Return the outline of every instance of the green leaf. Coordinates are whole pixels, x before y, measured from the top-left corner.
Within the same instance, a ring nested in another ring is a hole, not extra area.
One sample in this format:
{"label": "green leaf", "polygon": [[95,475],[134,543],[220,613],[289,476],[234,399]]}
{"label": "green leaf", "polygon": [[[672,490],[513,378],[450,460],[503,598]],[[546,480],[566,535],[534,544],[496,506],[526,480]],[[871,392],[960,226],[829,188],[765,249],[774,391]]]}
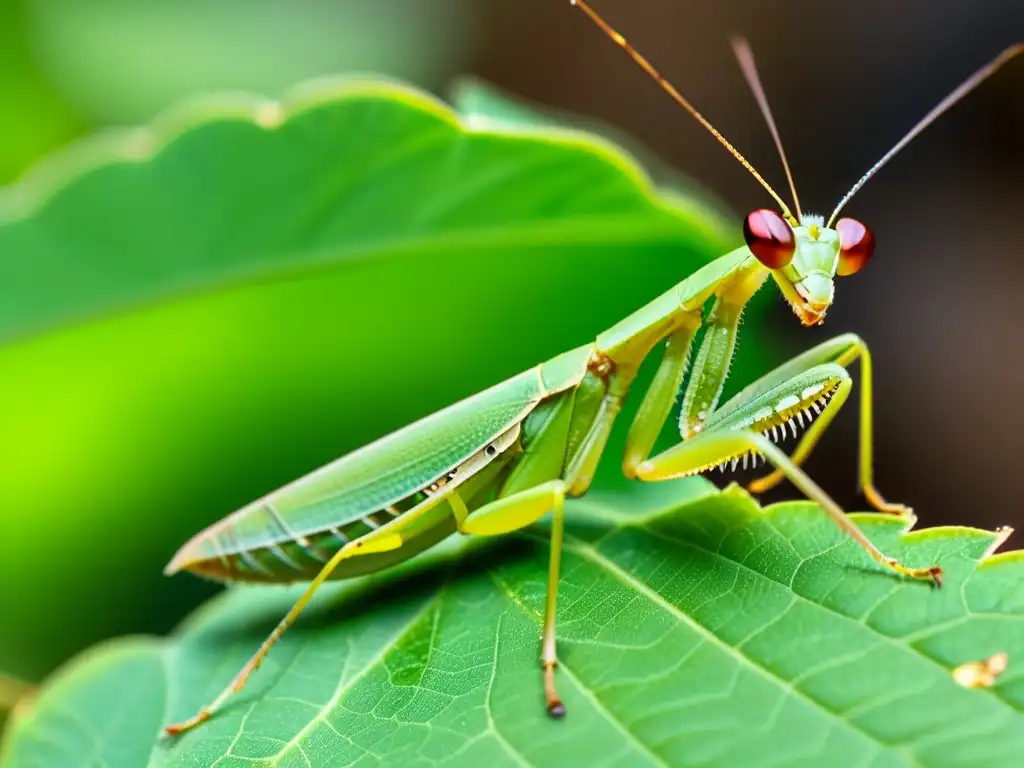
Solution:
{"label": "green leaf", "polygon": [[[78,147],[0,198],[0,339],[18,338],[67,320],[189,292],[222,288],[225,283],[293,277],[298,273],[372,259],[463,254],[487,263],[515,247],[551,247],[583,242],[627,242],[675,239],[695,243],[722,235],[721,222],[656,202],[639,168],[609,145],[579,134],[521,134],[468,127],[442,105],[411,89],[368,80],[307,87],[283,104],[246,97],[170,115],[152,128]],[[446,273],[443,287],[450,293],[473,286],[463,274]]]}
{"label": "green leaf", "polygon": [[[117,767],[149,748],[150,765],[396,765],[497,766],[638,765],[1018,766],[1024,751],[1024,556],[1019,552],[991,555],[1004,536],[966,528],[928,529],[906,534],[904,522],[877,514],[855,516],[864,531],[888,553],[916,566],[940,562],[947,576],[943,590],[902,580],[880,569],[813,504],[795,501],[762,509],[734,486],[719,494],[701,480],[634,487],[627,494],[600,492],[570,503],[559,603],[559,687],[569,713],[563,722],[544,715],[538,658],[548,550],[543,527],[500,539],[456,541],[399,571],[325,588],[297,626],[275,647],[248,687],[205,725],[175,740],[152,738],[164,721],[188,716],[228,681],[295,598],[296,590],[236,589],[201,610],[165,643],[129,641],[92,653],[57,677],[11,734],[5,766],[85,765],[83,754]],[[955,684],[950,670],[1000,651],[1009,653],[1009,668],[994,688],[969,690]]]}
{"label": "green leaf", "polygon": [[452,102],[457,111],[471,124],[524,132],[532,130],[541,134],[566,129],[588,135],[598,135],[624,149],[641,164],[665,199],[676,198],[688,208],[703,208],[710,220],[729,219],[735,217],[722,202],[715,199],[709,191],[699,186],[696,182],[665,163],[648,147],[622,130],[598,120],[522,101],[503,92],[494,86],[470,77],[463,77],[453,87]]}
{"label": "green leaf", "polygon": [[300,0],[284,5],[273,0],[179,0],[169,3],[128,0],[91,0],[87,6],[74,0],[32,0],[31,48],[51,80],[88,113],[103,123],[123,124],[149,118],[158,110],[198,92],[236,88],[276,93],[302,79],[337,72],[384,72],[430,86],[440,85],[463,66],[464,59],[478,44],[474,29],[479,10],[470,0],[433,0],[428,6],[416,0],[347,0],[342,3]]}
{"label": "green leaf", "polygon": [[0,4],[0,91],[3,95],[5,113],[14,117],[0,121],[0,184],[7,183],[43,154],[68,141],[83,130],[82,120],[55,89],[45,67],[40,64],[33,38],[28,32],[30,13],[27,0],[9,0]]}
{"label": "green leaf", "polygon": [[[167,115],[152,126],[90,140],[50,160],[0,197],[0,426],[1,582],[25,585],[4,599],[0,657],[8,670],[34,680],[96,639],[127,631],[165,631],[197,598],[198,586],[167,585],[160,572],[177,543],[225,513],[363,443],[590,339],[738,242],[740,229],[691,199],[665,198],[622,149],[580,132],[478,128],[428,94],[380,80],[333,80],[300,88],[280,103],[257,97],[213,98]],[[76,562],[77,589],[51,563]],[[53,633],[53,615],[78,615],[75,625]],[[749,349],[763,350],[749,321]],[[129,615],[111,593],[139,611]]]}

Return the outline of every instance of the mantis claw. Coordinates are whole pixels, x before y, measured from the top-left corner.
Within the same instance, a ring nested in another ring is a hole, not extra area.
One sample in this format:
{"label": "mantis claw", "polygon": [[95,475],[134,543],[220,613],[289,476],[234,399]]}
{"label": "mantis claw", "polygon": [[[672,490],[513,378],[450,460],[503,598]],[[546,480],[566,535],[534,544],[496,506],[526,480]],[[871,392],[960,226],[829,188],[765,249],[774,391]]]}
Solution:
{"label": "mantis claw", "polygon": [[165,736],[170,737],[176,737],[192,729],[208,720],[211,714],[209,710],[205,709],[200,711],[197,715],[185,721],[165,726],[164,731]]}
{"label": "mantis claw", "polygon": [[565,717],[566,713],[566,708],[556,693],[554,683],[554,672],[557,662],[553,661],[546,661],[544,664],[544,681],[545,695],[547,702],[546,707],[548,715],[554,719],[561,719]]}
{"label": "mantis claw", "polygon": [[925,568],[915,569],[907,568],[894,558],[884,558],[883,563],[894,571],[908,577],[919,580],[928,580],[934,588],[941,588],[943,584],[943,572],[940,566],[935,565]]}
{"label": "mantis claw", "polygon": [[901,518],[910,518],[915,517],[912,507],[897,503],[884,502],[880,504],[872,504],[878,512],[889,515]]}
{"label": "mantis claw", "polygon": [[884,499],[872,485],[866,485],[863,490],[865,497],[872,506],[878,511],[882,513],[904,518],[912,517],[914,513],[912,508],[902,504],[889,502]]}

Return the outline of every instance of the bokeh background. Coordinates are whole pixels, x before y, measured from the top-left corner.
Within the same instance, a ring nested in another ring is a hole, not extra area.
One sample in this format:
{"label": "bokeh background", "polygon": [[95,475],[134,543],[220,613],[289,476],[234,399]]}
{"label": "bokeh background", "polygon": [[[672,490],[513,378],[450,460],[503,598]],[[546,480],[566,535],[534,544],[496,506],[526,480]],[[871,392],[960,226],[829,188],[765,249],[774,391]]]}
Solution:
{"label": "bokeh background", "polygon": [[[567,302],[564,328],[543,336],[520,333],[511,312],[505,337],[445,350],[458,376],[417,382],[400,404],[337,402],[330,383],[343,376],[375,376],[372,365],[326,359],[317,344],[295,345],[304,328],[266,322],[238,329],[265,297],[253,292],[217,303],[186,303],[25,340],[0,351],[0,669],[37,680],[78,649],[114,633],[166,631],[213,589],[187,577],[163,580],[160,568],[189,533],[243,503],[354,446],[558,351],[600,327],[602,312],[568,316],[573,307],[615,306],[616,297],[579,297]],[[39,158],[82,135],[148,120],[172,103],[213,90],[240,89],[275,95],[307,77],[340,72],[385,72],[444,95],[455,77],[469,73],[538,104],[594,117],[625,131],[739,213],[771,202],[744,171],[564,0],[164,0],[0,0],[0,184],[14,181]],[[777,297],[758,318],[772,341],[762,357],[779,361],[833,334],[854,329],[870,342],[876,364],[876,477],[884,494],[915,507],[924,524],[1024,525],[1024,488],[1018,483],[1024,410],[1024,234],[1024,62],[1018,61],[931,128],[865,188],[846,211],[873,227],[879,246],[866,272],[842,281],[824,329],[802,330]],[[596,0],[595,4],[780,188],[785,187],[771,141],[728,48],[730,34],[749,36],[796,176],[804,208],[827,213],[849,185],[923,114],[972,71],[1024,35],[1024,5],[1003,0],[822,2]],[[851,402],[808,465],[811,473],[846,506],[863,507],[855,492],[856,409]],[[294,302],[326,301],[345,285],[329,281],[289,287]],[[269,360],[286,361],[293,371],[240,390],[237,381]],[[228,317],[219,355],[189,344]],[[618,283],[644,281],[624,264]]]}

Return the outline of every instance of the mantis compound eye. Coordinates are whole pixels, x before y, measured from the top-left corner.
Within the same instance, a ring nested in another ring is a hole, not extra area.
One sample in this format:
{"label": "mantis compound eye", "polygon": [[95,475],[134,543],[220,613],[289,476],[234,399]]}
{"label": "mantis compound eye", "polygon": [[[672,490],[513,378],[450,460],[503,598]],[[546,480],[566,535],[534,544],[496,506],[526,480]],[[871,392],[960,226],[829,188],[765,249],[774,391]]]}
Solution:
{"label": "mantis compound eye", "polygon": [[750,213],[744,221],[743,230],[746,243],[749,249],[762,264],[770,269],[779,269],[789,264],[795,252],[795,239],[792,227],[777,213],[768,209],[759,209]]}
{"label": "mantis compound eye", "polygon": [[862,223],[852,218],[843,218],[838,220],[835,227],[840,239],[840,252],[837,273],[841,276],[851,275],[861,270],[870,259],[874,251],[875,245],[874,237],[870,230]]}

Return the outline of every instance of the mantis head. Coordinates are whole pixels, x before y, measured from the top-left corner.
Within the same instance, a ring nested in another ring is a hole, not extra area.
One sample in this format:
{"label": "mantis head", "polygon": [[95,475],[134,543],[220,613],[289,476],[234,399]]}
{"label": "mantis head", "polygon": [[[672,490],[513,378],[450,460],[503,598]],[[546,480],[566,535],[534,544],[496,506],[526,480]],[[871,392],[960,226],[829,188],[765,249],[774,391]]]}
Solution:
{"label": "mantis head", "polygon": [[795,216],[780,197],[732,146],[725,143],[726,147],[752,174],[778,203],[781,213],[768,209],[754,210],[744,221],[744,238],[751,252],[771,273],[782,293],[804,326],[820,325],[834,297],[834,277],[854,274],[864,267],[874,253],[875,237],[864,224],[853,218],[836,218],[847,203],[875,173],[935,119],[1009,60],[1024,51],[1023,45],[1011,46],[965,81],[922,119],[858,180],[837,205],[826,222],[823,217],[802,213],[790,167],[758,74],[753,55],[745,40],[733,40],[733,48],[742,71],[757,101],[776,146],[792,195]]}
{"label": "mantis head", "polygon": [[840,218],[833,227],[827,227],[822,217],[807,214],[797,223],[791,224],[784,216],[769,209],[758,209],[749,214],[744,221],[744,238],[751,252],[771,273],[782,293],[803,325],[810,326],[821,324],[834,296],[834,277],[854,274],[867,263],[874,251],[874,237],[866,226],[852,218]]}
{"label": "mantis head", "polygon": [[740,38],[732,41],[736,57],[764,117],[777,149],[792,193],[794,214],[789,207],[742,154],[670,83],[584,0],[570,0],[571,4],[584,12],[687,112],[711,134],[764,188],[776,202],[780,210],[758,209],[749,214],[744,221],[744,236],[751,253],[768,269],[797,316],[806,327],[821,324],[834,296],[834,277],[854,274],[866,264],[874,251],[874,236],[861,222],[850,218],[837,219],[839,212],[872,176],[927,126],[1010,60],[1024,52],[1024,43],[1012,45],[968,78],[926,115],[864,174],[841,200],[828,219],[802,214],[791,170],[748,44]]}

